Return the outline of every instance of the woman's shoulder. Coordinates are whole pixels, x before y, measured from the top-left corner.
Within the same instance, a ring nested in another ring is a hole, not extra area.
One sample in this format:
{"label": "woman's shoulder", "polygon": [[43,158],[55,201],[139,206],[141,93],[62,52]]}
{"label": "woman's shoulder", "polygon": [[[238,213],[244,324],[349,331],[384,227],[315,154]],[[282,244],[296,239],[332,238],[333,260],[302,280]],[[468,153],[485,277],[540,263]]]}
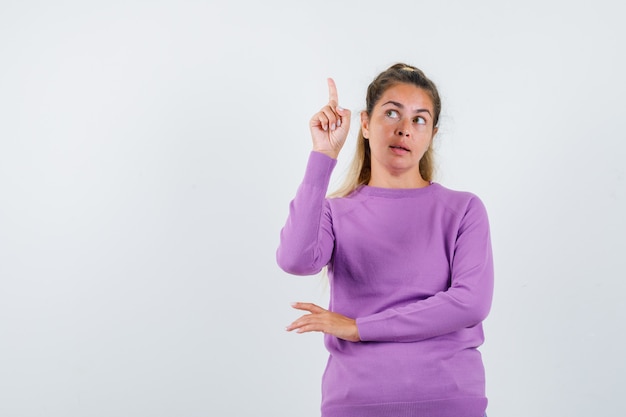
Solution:
{"label": "woman's shoulder", "polygon": [[437,182],[432,182],[431,185],[434,189],[439,195],[448,197],[454,199],[462,199],[479,198],[474,192],[467,190],[462,190],[449,187]]}
{"label": "woman's shoulder", "polygon": [[484,211],[485,209],[484,205],[481,199],[476,193],[466,190],[462,190],[450,188],[438,183],[432,183],[430,187],[434,187],[433,191],[433,196],[442,204],[452,210],[465,213],[470,208],[476,208]]}

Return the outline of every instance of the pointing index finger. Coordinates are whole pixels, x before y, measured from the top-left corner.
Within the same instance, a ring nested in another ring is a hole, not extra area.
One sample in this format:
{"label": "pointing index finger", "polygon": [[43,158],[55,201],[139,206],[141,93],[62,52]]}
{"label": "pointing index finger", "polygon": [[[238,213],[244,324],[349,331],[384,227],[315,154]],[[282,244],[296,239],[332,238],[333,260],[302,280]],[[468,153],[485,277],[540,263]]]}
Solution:
{"label": "pointing index finger", "polygon": [[327,80],[329,92],[329,103],[331,103],[335,106],[339,105],[338,104],[338,97],[336,85],[333,79],[332,78],[328,78]]}

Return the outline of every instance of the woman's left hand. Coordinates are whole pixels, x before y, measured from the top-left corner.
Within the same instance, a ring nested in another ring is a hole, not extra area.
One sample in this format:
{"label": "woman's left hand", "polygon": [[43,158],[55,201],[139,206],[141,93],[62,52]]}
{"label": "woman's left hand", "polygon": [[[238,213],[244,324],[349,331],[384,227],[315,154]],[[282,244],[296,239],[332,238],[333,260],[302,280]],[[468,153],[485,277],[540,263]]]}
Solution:
{"label": "woman's left hand", "polygon": [[297,333],[318,332],[322,332],[347,341],[356,342],[360,341],[356,320],[347,317],[327,310],[314,304],[297,302],[292,304],[292,307],[299,310],[307,311],[310,313],[302,316],[289,325],[286,329],[288,331],[296,330]]}

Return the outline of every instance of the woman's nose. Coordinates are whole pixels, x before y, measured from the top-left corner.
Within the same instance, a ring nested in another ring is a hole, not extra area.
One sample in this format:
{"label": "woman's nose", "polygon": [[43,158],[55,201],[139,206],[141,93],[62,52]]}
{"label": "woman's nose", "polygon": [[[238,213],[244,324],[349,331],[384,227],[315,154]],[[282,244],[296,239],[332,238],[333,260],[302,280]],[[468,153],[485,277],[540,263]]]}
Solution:
{"label": "woman's nose", "polygon": [[405,136],[409,137],[410,133],[409,132],[409,123],[405,122],[400,122],[396,130],[396,134],[400,136]]}

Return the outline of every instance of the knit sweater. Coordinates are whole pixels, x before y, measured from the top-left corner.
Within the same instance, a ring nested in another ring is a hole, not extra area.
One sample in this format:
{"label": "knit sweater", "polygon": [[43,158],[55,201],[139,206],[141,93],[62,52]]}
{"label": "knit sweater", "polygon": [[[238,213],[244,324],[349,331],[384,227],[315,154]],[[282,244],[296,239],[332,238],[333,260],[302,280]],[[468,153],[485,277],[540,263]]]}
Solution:
{"label": "knit sweater", "polygon": [[471,193],[450,190],[437,183],[418,189],[396,189],[362,186],[343,198],[326,198],[328,186],[336,161],[321,153],[311,152],[303,180],[290,204],[288,218],[280,234],[280,243],[276,254],[278,265],[286,272],[296,275],[314,275],[327,265],[330,284],[329,310],[355,319],[361,342],[350,342],[325,334],[324,340],[329,356],[322,382],[322,417],[379,417],[384,416],[481,417],[486,408],[484,367],[478,347],[484,342],[482,323],[490,309],[493,290],[493,266],[488,217],[482,201]]}

